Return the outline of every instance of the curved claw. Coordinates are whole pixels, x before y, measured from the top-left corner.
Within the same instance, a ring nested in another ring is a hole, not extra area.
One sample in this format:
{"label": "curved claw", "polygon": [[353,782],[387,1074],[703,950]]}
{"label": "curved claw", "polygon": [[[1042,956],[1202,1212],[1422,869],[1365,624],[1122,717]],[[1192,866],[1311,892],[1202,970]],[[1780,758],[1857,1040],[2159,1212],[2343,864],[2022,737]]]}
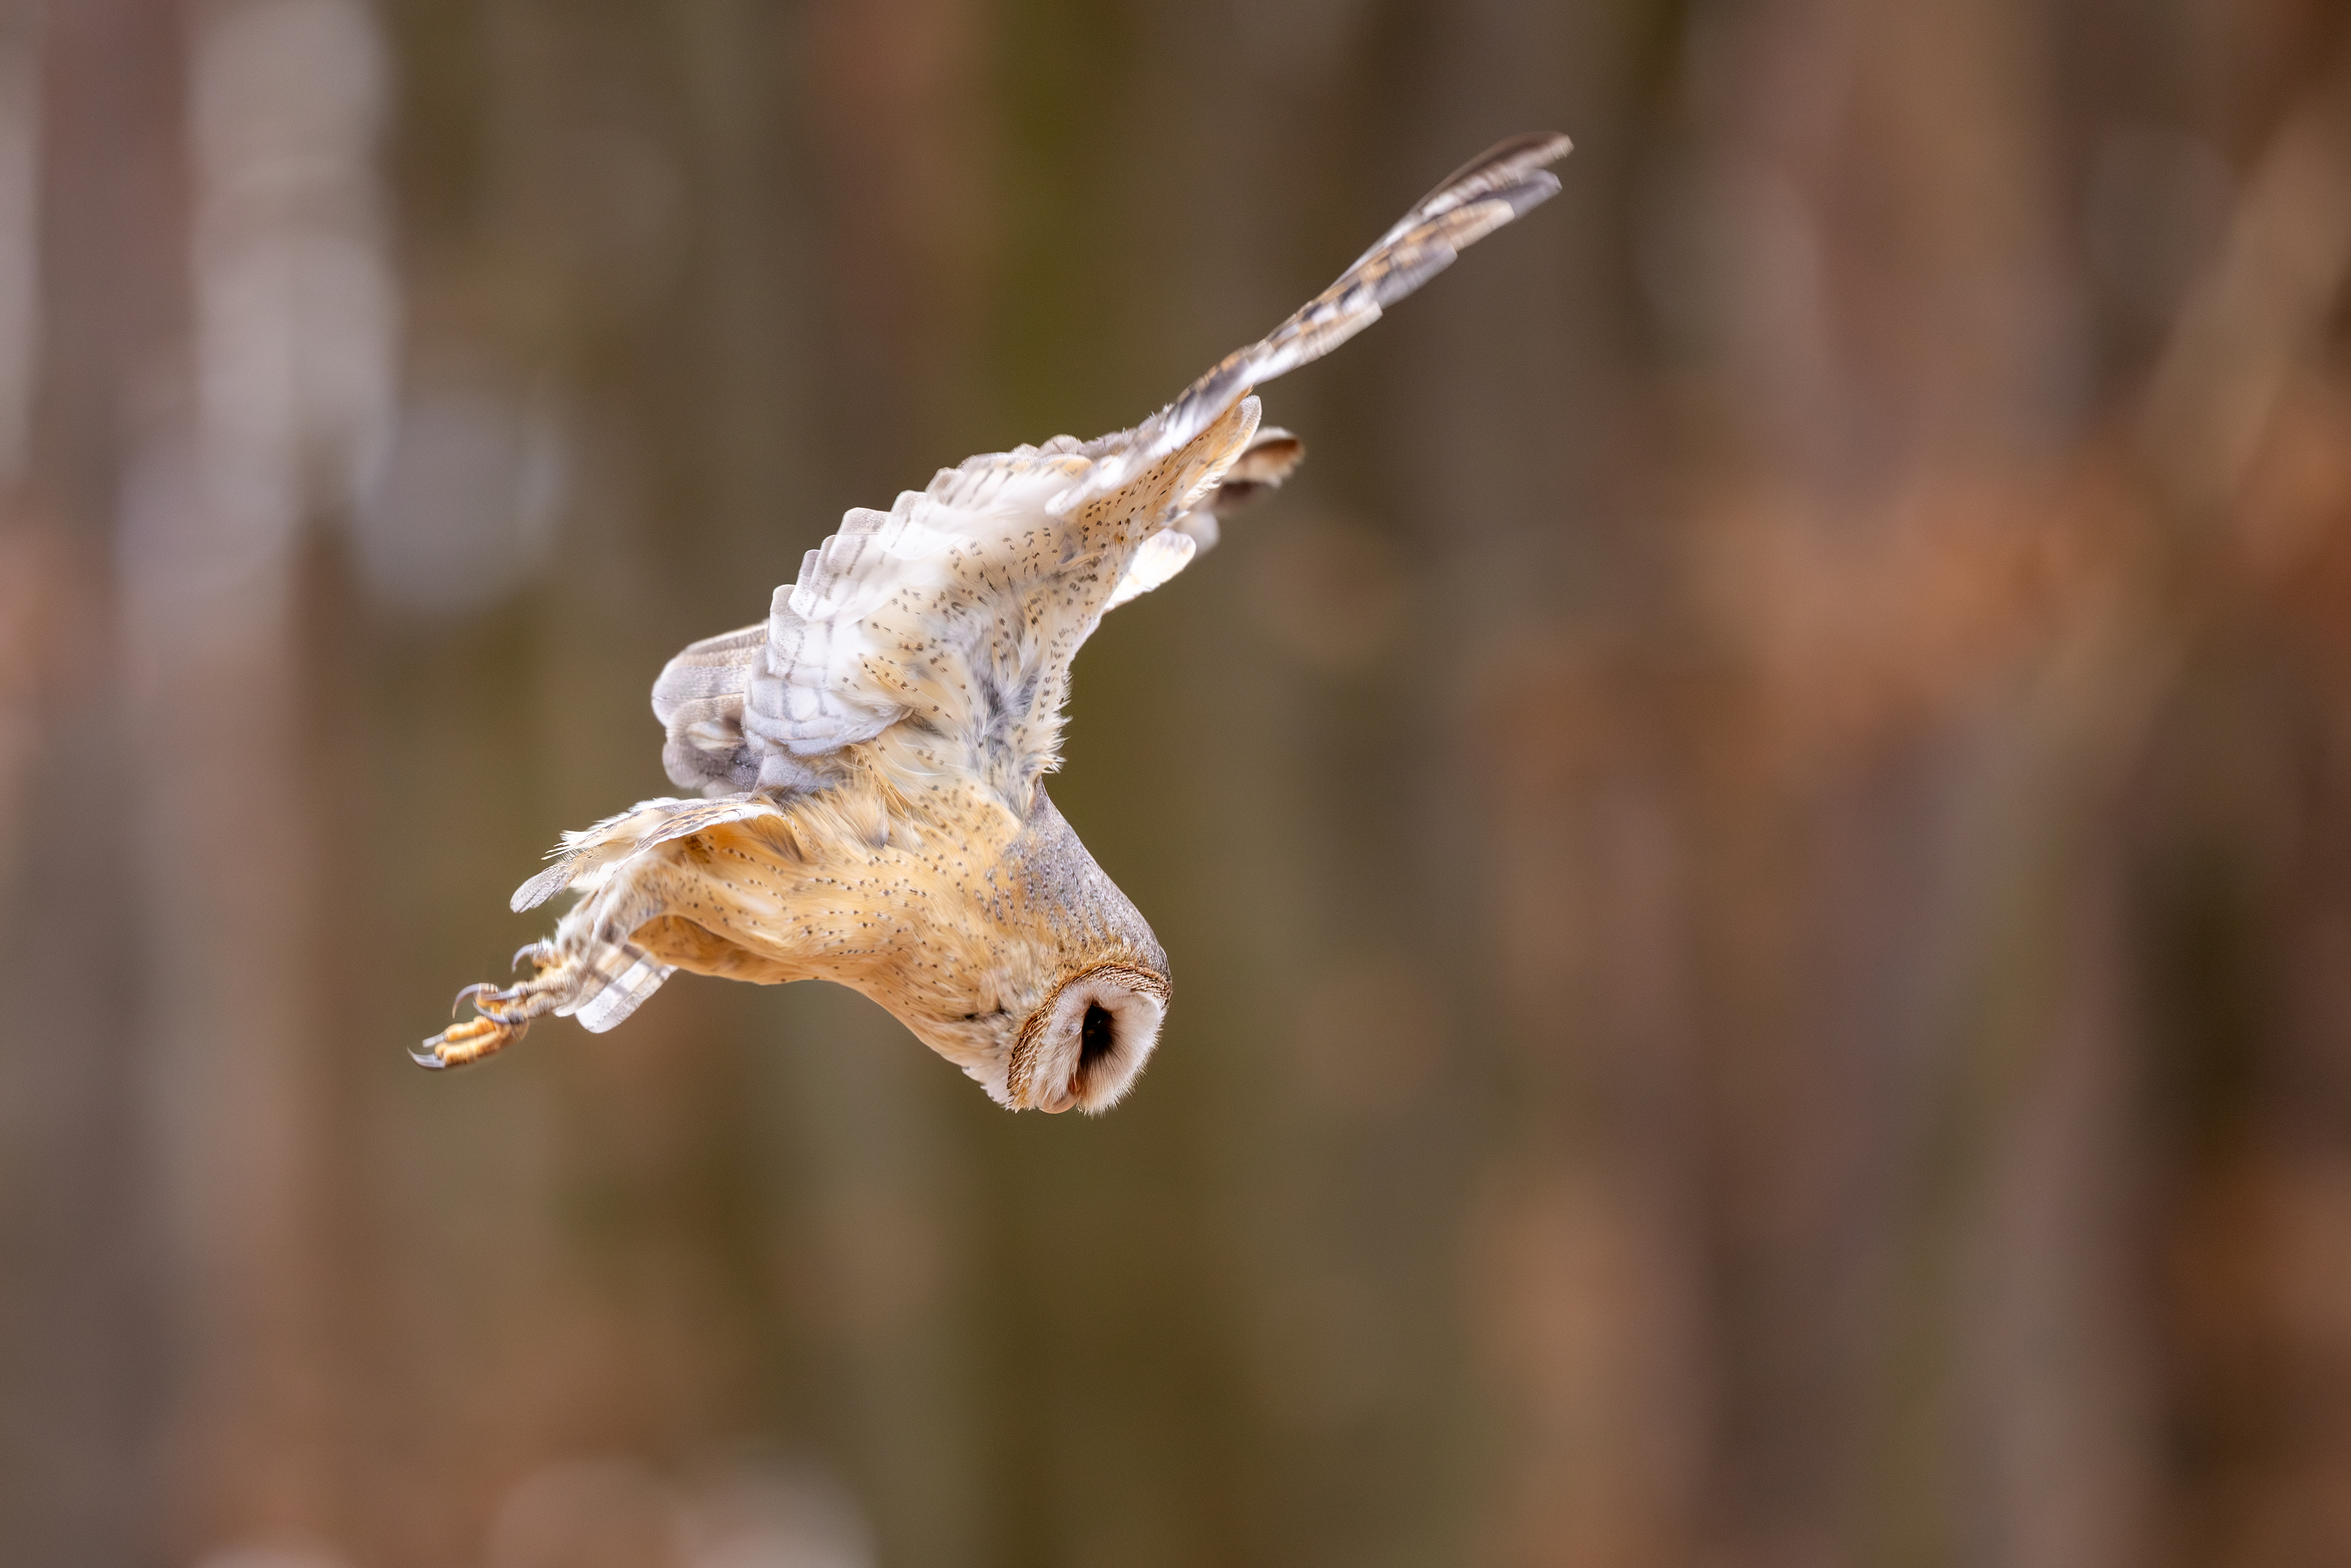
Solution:
{"label": "curved claw", "polygon": [[484,1016],[459,1023],[427,1040],[411,1056],[421,1065],[435,1071],[469,1065],[503,1049],[522,1034],[528,1025]]}
{"label": "curved claw", "polygon": [[488,982],[478,982],[462,988],[456,995],[452,1003],[452,1018],[455,1018],[471,997],[486,992],[494,993],[500,988]]}
{"label": "curved claw", "polygon": [[510,961],[510,968],[518,969],[527,956],[536,962],[549,951],[549,944],[541,940],[529,943],[517,949]]}

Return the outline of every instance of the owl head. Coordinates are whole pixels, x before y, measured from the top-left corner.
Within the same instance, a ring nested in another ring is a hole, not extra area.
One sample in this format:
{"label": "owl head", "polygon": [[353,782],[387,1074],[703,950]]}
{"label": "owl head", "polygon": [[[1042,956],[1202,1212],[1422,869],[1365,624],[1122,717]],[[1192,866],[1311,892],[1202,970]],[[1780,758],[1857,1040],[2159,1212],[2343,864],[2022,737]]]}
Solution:
{"label": "owl head", "polygon": [[1108,960],[1061,979],[1050,995],[1019,1023],[1007,1062],[1005,1100],[1012,1106],[1057,1113],[1075,1107],[1092,1114],[1111,1108],[1133,1083],[1155,1048],[1172,988],[1164,971]]}
{"label": "owl head", "polygon": [[969,1009],[948,1014],[909,1005],[906,997],[872,990],[931,1048],[957,1064],[998,1103],[1014,1110],[1100,1113],[1114,1105],[1135,1082],[1154,1051],[1172,992],[1165,964],[1122,942],[1110,947],[1066,951],[1039,966],[1019,966],[1034,978],[1024,984],[998,970],[983,991],[954,1005]]}
{"label": "owl head", "polygon": [[[1025,822],[987,879],[994,893],[970,911],[977,929],[925,933],[933,950],[951,946],[960,961],[923,966],[919,972],[942,988],[928,998],[875,993],[932,1047],[959,1064],[999,1103],[1016,1110],[1105,1112],[1131,1088],[1155,1049],[1173,989],[1165,953],[1137,910],[1096,863],[1040,784]],[[893,980],[906,977],[906,966],[891,970]]]}

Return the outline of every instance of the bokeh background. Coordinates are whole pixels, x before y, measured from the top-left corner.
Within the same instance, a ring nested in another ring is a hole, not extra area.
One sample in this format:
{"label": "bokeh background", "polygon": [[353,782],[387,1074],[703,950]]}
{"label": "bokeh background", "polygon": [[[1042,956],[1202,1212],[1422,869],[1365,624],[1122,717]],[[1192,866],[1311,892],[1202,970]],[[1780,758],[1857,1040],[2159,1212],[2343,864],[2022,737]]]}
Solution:
{"label": "bokeh background", "polygon": [[[2317,0],[222,0],[0,1],[0,1562],[181,1568],[1011,1568],[2328,1564],[2351,1562],[2351,37]],[[1141,1092],[1105,1121],[1008,1116],[852,994],[680,979],[613,1035],[555,1022],[479,1071],[428,1076],[404,1052],[543,923],[504,905],[556,836],[667,787],[646,690],[684,642],[753,620],[833,520],[974,451],[1129,424],[1311,293],[1444,172],[1504,133],[1554,126],[1577,138],[1561,195],[1267,403],[1312,450],[1301,476],[1170,589],[1116,614],[1081,659],[1061,804],[1175,955],[1180,999]]]}

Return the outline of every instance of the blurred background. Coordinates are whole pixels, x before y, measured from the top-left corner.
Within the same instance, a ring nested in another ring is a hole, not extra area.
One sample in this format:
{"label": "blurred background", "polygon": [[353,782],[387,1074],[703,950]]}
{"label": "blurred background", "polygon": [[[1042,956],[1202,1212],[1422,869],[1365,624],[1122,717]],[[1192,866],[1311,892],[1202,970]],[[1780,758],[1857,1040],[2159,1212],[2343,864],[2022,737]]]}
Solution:
{"label": "blurred background", "polygon": [[[2351,1557],[2351,29],[2320,0],[0,0],[0,1562],[202,1568],[1011,1568],[2327,1564]],[[751,620],[837,518],[973,452],[1129,424],[1311,294],[1437,178],[1505,132],[1572,132],[1563,193],[1266,404],[1311,444],[1308,466],[1173,587],[1115,615],[1081,659],[1061,805],[1175,956],[1179,1003],[1141,1092],[1106,1121],[1008,1116],[854,995],[682,978],[612,1035],[553,1022],[481,1071],[429,1076],[405,1052],[546,920],[505,908],[558,833],[669,789],[646,692],[684,643]]]}

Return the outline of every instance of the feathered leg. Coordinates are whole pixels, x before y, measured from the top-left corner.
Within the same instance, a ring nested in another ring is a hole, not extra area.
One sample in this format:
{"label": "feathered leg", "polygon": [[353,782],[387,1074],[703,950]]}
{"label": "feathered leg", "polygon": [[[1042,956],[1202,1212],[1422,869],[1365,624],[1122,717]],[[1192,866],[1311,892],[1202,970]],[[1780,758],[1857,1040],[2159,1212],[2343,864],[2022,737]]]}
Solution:
{"label": "feathered leg", "polygon": [[621,1021],[675,971],[632,942],[592,935],[566,940],[571,934],[560,927],[556,941],[533,944],[517,956],[529,958],[539,967],[533,977],[503,988],[481,982],[461,990],[455,1001],[460,1008],[470,1001],[478,1016],[454,1024],[410,1053],[420,1065],[435,1070],[469,1064],[496,1052],[521,1037],[533,1020],[545,1016],[576,1016],[590,1032],[601,1032]]}
{"label": "feathered leg", "polygon": [[515,955],[517,966],[528,958],[536,967],[533,977],[504,988],[480,982],[459,992],[457,1005],[472,1003],[477,1016],[451,1026],[411,1053],[421,1065],[436,1069],[469,1064],[501,1050],[522,1035],[533,1020],[545,1016],[575,1016],[593,1033],[616,1025],[675,971],[631,939],[637,928],[663,913],[660,898],[643,886],[638,873],[653,869],[641,859],[615,867],[559,922],[552,938],[529,945]]}
{"label": "feathered leg", "polygon": [[782,814],[774,799],[752,794],[714,800],[652,800],[580,832],[568,834],[552,864],[517,889],[511,904],[518,912],[534,907],[570,886],[587,894],[563,918],[551,939],[529,945],[516,955],[517,964],[528,956],[538,967],[533,977],[502,989],[483,982],[458,993],[459,1007],[470,1000],[477,1014],[423,1041],[412,1055],[421,1065],[435,1069],[469,1064],[507,1047],[540,1016],[575,1016],[593,1033],[618,1024],[675,970],[673,965],[647,952],[632,936],[665,912],[657,885],[660,852],[666,846],[726,823]]}

